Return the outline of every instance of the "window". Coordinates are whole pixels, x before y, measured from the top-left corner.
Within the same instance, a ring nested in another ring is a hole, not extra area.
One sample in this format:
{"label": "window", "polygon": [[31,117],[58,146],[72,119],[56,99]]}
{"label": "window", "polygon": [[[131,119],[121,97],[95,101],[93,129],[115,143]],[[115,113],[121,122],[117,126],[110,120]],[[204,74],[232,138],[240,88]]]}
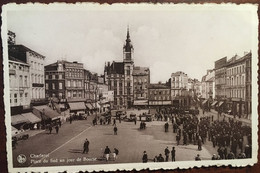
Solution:
{"label": "window", "polygon": [[80,91],[79,90],[78,95],[81,99],[82,96],[82,92]]}
{"label": "window", "polygon": [[78,81],[78,87],[82,87],[82,82],[80,81]]}
{"label": "window", "polygon": [[23,93],[20,93],[20,102],[22,102],[23,98]]}
{"label": "window", "polygon": [[59,98],[62,98],[63,94],[61,93],[59,93]]}
{"label": "window", "polygon": [[17,94],[15,92],[14,97],[14,103],[17,103]]}
{"label": "window", "polygon": [[59,79],[59,76],[57,75],[55,75],[55,79]]}
{"label": "window", "polygon": [[46,88],[47,91],[49,88],[49,86],[47,82],[45,86]]}
{"label": "window", "polygon": [[117,87],[117,81],[115,79],[114,84],[114,86]]}
{"label": "window", "polygon": [[45,74],[45,78],[47,81],[49,76],[47,74],[46,76]]}
{"label": "window", "polygon": [[77,95],[76,91],[73,91],[73,98],[77,97]]}
{"label": "window", "polygon": [[59,74],[59,79],[62,79],[62,74]]}
{"label": "window", "polygon": [[20,75],[19,78],[19,86],[22,87],[22,75]]}
{"label": "window", "polygon": [[55,79],[55,75],[53,73],[52,78],[53,79]]}
{"label": "window", "polygon": [[68,98],[71,98],[71,93],[72,92],[68,91]]}
{"label": "window", "polygon": [[69,79],[67,82],[67,86],[70,87],[71,85],[71,83]]}
{"label": "window", "polygon": [[28,93],[25,93],[25,98],[29,97],[28,96]]}
{"label": "window", "polygon": [[52,83],[52,88],[54,91],[55,87],[55,83]]}
{"label": "window", "polygon": [[63,89],[63,86],[61,81],[59,84],[59,89]]}

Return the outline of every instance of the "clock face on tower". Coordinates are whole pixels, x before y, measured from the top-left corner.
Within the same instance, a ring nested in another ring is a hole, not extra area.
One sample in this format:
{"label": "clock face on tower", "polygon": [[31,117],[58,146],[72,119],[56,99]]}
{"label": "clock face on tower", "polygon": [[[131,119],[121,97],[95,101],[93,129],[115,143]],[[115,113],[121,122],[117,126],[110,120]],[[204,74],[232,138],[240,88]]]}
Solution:
{"label": "clock face on tower", "polygon": [[131,53],[126,53],[126,59],[129,59],[130,61],[131,57]]}

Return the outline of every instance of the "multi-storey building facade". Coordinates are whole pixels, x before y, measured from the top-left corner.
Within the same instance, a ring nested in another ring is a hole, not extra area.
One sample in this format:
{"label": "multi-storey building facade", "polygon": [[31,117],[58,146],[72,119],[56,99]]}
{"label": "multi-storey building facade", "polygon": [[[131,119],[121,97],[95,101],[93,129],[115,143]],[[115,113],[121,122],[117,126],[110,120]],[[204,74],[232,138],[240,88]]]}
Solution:
{"label": "multi-storey building facade", "polygon": [[171,94],[172,104],[176,106],[188,106],[190,103],[188,89],[188,75],[183,72],[179,71],[175,73],[172,73],[171,76]]}
{"label": "multi-storey building facade", "polygon": [[157,84],[150,84],[148,88],[149,97],[148,95],[149,101],[149,106],[170,106],[171,104],[171,87],[165,84],[159,83]]}
{"label": "multi-storey building facade", "polygon": [[138,67],[134,67],[133,77],[134,83],[134,104],[135,106],[140,105],[148,105],[148,86],[150,82],[150,72],[149,68],[145,67],[141,67],[137,66]]}
{"label": "multi-storey building facade", "polygon": [[108,89],[109,90],[113,90],[114,92],[114,108],[122,108],[126,105],[124,97],[125,89],[125,85],[124,68],[124,64],[121,62],[112,62],[111,66],[109,62],[108,63],[105,68],[105,76],[107,72],[107,77],[105,77],[107,79]]}
{"label": "multi-storey building facade", "polygon": [[66,89],[66,97],[68,102],[80,101],[84,101],[84,74],[83,65],[82,63],[74,62],[70,62],[64,61],[65,71],[65,75],[66,85],[65,83]]}
{"label": "multi-storey building facade", "polygon": [[227,57],[225,57],[220,59],[216,61],[215,62],[215,70],[214,68],[215,74],[215,94],[217,99],[220,100],[224,99],[225,97],[225,93],[226,77],[226,69]]}
{"label": "multi-storey building facade", "polygon": [[251,53],[247,53],[245,56],[241,57],[235,56],[228,61],[226,65],[226,82],[225,93],[226,97],[229,99],[228,106],[227,104],[229,110],[231,111],[233,115],[239,115],[237,116],[247,115],[250,113],[251,107],[250,102],[251,104]]}
{"label": "multi-storey building facade", "polygon": [[[82,63],[74,62],[70,62],[62,60],[49,65],[45,66],[45,82],[46,94],[46,98],[50,99],[56,102],[56,103],[60,103],[59,106],[60,107],[66,108],[70,107],[71,112],[76,112],[80,110],[83,112],[85,108],[84,104],[85,100],[84,89],[84,76],[83,65]],[[73,102],[77,102],[77,104],[75,103],[71,103]],[[54,104],[56,108],[58,107]]]}
{"label": "multi-storey building facade", "polygon": [[58,98],[60,102],[66,102],[66,98],[65,81],[65,65],[63,61],[56,61],[58,62],[45,66],[45,82],[46,98],[52,98],[50,97]]}
{"label": "multi-storey building facade", "polygon": [[45,100],[45,96],[44,77],[44,63],[45,57],[38,53],[22,45],[8,45],[8,50],[9,56],[10,56],[23,62],[28,64],[29,66],[30,79],[31,91],[31,103],[33,104],[37,104],[42,102]]}
{"label": "multi-storey building facade", "polygon": [[30,68],[28,64],[9,56],[9,78],[10,98],[10,104],[11,108],[20,107],[22,108],[20,109],[26,109],[30,107],[31,99],[31,91],[32,85],[31,87],[29,68]]}

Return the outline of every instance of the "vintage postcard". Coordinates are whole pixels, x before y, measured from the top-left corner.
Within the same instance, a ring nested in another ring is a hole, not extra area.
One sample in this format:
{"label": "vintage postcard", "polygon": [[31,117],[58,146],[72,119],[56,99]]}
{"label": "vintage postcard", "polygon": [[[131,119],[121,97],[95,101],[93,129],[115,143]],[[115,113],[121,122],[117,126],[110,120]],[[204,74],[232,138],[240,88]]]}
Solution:
{"label": "vintage postcard", "polygon": [[91,3],[73,4],[57,4],[39,4],[5,4],[2,9],[2,29],[3,47],[5,119],[7,130],[8,172],[49,172],[66,171],[70,172],[83,171],[107,171],[124,170],[193,168],[191,167],[231,165],[235,167],[256,164],[258,146],[257,139],[258,125],[257,99],[258,27],[257,5],[251,4],[192,4],[123,4],[103,5]]}

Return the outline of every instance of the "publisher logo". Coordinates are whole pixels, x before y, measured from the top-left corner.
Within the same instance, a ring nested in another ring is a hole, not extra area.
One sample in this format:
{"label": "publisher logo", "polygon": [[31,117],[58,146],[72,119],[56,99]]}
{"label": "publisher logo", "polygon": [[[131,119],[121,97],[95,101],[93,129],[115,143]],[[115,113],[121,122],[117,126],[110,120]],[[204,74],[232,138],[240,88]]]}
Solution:
{"label": "publisher logo", "polygon": [[21,154],[17,156],[17,160],[19,164],[20,162],[22,164],[26,162],[26,156],[23,154]]}

